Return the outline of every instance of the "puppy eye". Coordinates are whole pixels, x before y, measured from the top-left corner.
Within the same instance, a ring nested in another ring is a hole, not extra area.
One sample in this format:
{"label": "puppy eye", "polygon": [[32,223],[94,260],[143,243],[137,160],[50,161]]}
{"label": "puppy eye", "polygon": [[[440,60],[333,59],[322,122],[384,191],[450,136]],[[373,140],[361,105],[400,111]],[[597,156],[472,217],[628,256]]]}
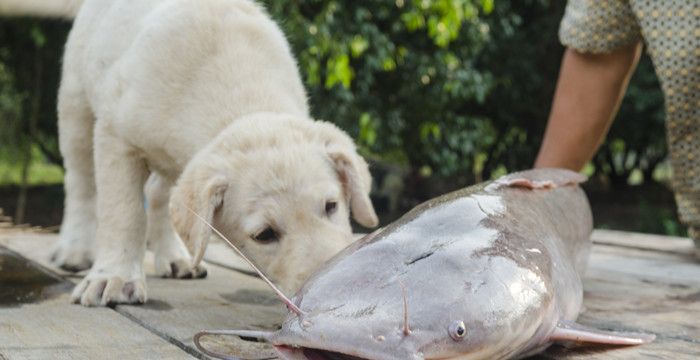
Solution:
{"label": "puppy eye", "polygon": [[267,227],[261,232],[256,235],[253,236],[253,239],[258,242],[263,244],[267,244],[278,241],[278,236],[277,232],[270,227]]}
{"label": "puppy eye", "polygon": [[337,209],[337,202],[335,201],[327,201],[325,205],[325,211],[327,216],[331,216]]}

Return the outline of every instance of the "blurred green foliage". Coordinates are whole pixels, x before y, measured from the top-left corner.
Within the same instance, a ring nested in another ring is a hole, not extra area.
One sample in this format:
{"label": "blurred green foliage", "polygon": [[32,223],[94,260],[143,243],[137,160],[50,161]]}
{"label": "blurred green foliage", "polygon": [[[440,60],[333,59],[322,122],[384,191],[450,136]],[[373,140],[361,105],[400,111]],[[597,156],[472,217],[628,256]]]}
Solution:
{"label": "blurred green foliage", "polygon": [[[63,181],[64,172],[62,167],[47,161],[42,151],[36,145],[32,145],[31,150],[27,181],[29,185],[61,184]],[[7,159],[9,160],[0,159],[0,186],[14,185],[21,184],[22,165],[14,159]]]}
{"label": "blurred green foliage", "polygon": [[[306,1],[266,0],[264,4],[288,35],[308,88],[314,115],[336,123],[354,135],[364,152],[373,158],[405,165],[415,175],[454,178],[456,186],[485,179],[501,173],[529,167],[533,162],[548,114],[562,52],[557,37],[557,30],[565,2],[542,0],[505,1],[485,0],[310,0]],[[4,124],[0,131],[0,157],[17,160],[22,142],[35,142],[49,160],[60,162],[56,139],[55,102],[62,48],[70,23],[54,20],[2,19],[0,23],[0,111]],[[665,140],[663,134],[663,100],[650,62],[644,58],[634,79],[609,138],[594,161],[596,171],[624,182],[634,169],[642,170],[645,179],[650,179],[654,168],[665,156]],[[30,112],[31,101],[38,97],[41,110],[37,132],[30,137],[26,118]],[[42,86],[39,92],[34,86],[38,77]],[[37,65],[44,70],[37,74]]]}
{"label": "blurred green foliage", "polygon": [[[313,112],[317,117],[336,122],[354,135],[365,152],[379,159],[405,164],[417,177],[434,176],[454,179],[455,187],[531,166],[537,151],[546,121],[563,50],[556,36],[565,2],[543,0],[505,1],[466,0],[326,1],[269,1],[264,2],[286,32],[298,57],[310,93]],[[665,156],[663,124],[663,100],[650,62],[645,57],[633,81],[617,121],[593,168],[599,173],[624,182],[635,169],[642,170],[646,179],[650,179],[654,168]]]}
{"label": "blurred green foliage", "polygon": [[473,175],[475,166],[494,145],[499,132],[492,118],[482,110],[493,97],[500,80],[485,55],[495,48],[489,45],[498,40],[500,31],[513,32],[519,17],[491,1],[480,0],[317,1],[266,1],[268,8],[287,33],[296,52],[310,92],[313,111],[317,117],[336,122],[353,134],[366,152],[379,158],[401,163],[423,173],[449,176],[459,173]]}
{"label": "blurred green foliage", "polygon": [[[19,164],[33,160],[60,165],[61,159],[58,149],[56,111],[56,97],[60,75],[60,65],[64,43],[71,24],[64,21],[24,19],[0,19],[0,120],[2,124],[0,128],[0,158],[4,169],[17,169]],[[31,179],[55,179],[56,175],[40,176]],[[17,178],[16,174],[8,173],[3,178]],[[55,169],[46,171],[55,173]]]}
{"label": "blurred green foliage", "polygon": [[[542,0],[503,1],[499,0],[261,0],[289,38],[307,87],[314,116],[337,123],[355,137],[363,153],[377,162],[398,164],[407,169],[407,195],[420,199],[451,189],[531,166],[537,152],[548,114],[563,50],[557,38],[558,27],[565,5],[564,1]],[[70,24],[60,20],[0,19],[0,160],[17,163],[26,155],[60,165],[56,136],[55,102],[59,79],[62,49]],[[663,126],[663,99],[651,62],[645,57],[641,62],[607,140],[589,170],[606,178],[614,187],[627,187],[631,173],[641,174],[641,180],[651,181],[655,168],[667,156]],[[35,105],[40,108],[36,129],[32,133],[28,120]],[[40,152],[26,152],[28,142]]]}

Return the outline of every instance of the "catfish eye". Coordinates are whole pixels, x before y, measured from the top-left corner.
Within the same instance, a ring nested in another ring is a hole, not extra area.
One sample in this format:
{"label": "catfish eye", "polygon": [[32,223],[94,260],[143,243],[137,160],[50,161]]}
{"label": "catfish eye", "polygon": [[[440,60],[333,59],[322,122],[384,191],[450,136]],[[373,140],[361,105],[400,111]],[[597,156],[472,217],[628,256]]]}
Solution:
{"label": "catfish eye", "polygon": [[448,331],[453,340],[457,341],[461,341],[466,335],[466,327],[463,321],[455,321],[449,326]]}
{"label": "catfish eye", "polygon": [[253,236],[253,239],[258,242],[263,244],[267,244],[278,241],[278,236],[277,232],[270,227],[267,227],[256,235]]}
{"label": "catfish eye", "polygon": [[337,201],[327,201],[325,205],[325,211],[327,216],[330,216],[334,214],[337,209]]}

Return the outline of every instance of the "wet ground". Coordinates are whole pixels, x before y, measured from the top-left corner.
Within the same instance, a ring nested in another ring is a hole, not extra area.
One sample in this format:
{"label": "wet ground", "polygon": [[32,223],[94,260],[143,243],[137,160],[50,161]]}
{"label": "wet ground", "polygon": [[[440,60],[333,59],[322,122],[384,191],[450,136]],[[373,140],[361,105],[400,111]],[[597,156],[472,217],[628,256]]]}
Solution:
{"label": "wet ground", "polygon": [[6,307],[17,306],[27,303],[32,303],[48,299],[69,291],[73,286],[73,284],[64,280],[44,269],[39,265],[22,257],[19,254],[0,246],[0,307]]}

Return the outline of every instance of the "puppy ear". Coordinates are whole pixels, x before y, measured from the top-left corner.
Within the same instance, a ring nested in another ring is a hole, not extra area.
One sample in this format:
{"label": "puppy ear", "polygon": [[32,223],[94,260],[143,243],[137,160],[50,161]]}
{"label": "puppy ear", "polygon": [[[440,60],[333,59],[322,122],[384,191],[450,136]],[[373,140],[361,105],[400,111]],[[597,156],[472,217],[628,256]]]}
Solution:
{"label": "puppy ear", "polygon": [[343,185],[346,195],[350,201],[350,205],[353,217],[357,222],[366,227],[371,228],[378,225],[378,219],[369,196],[371,188],[371,176],[368,169],[368,166],[364,159],[355,152],[353,148],[341,147],[332,147],[328,149],[328,153],[335,166],[336,171]]}
{"label": "puppy ear", "polygon": [[228,184],[225,177],[221,175],[212,177],[200,176],[191,176],[191,174],[184,174],[173,189],[170,201],[170,213],[174,228],[185,244],[193,258],[193,266],[198,265],[202,259],[212,230],[202,221],[194,215],[193,211],[213,225],[214,212],[222,205],[224,194]]}

